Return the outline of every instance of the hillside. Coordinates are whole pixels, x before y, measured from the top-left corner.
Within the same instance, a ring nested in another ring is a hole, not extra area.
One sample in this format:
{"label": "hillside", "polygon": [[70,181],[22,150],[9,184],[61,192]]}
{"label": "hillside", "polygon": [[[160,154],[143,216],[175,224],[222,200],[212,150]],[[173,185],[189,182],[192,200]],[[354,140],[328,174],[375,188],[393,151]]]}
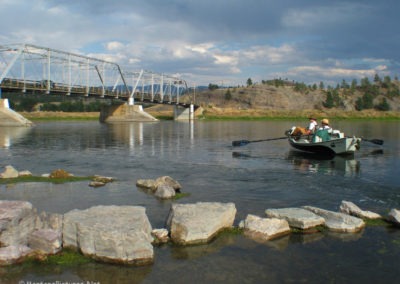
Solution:
{"label": "hillside", "polygon": [[[208,115],[217,116],[306,116],[310,111],[325,114],[330,114],[335,116],[354,117],[400,117],[400,93],[399,91],[400,83],[396,80],[388,87],[384,85],[372,84],[367,87],[357,87],[353,89],[348,88],[324,89],[313,88],[304,86],[300,89],[292,83],[280,84],[278,87],[271,84],[256,84],[246,87],[224,88],[220,88],[212,90],[204,90],[188,97],[181,99],[187,101],[194,100],[196,105],[200,105],[205,110]],[[333,100],[329,103],[328,96]],[[371,99],[371,103],[366,101]],[[383,109],[383,101],[385,104]]]}

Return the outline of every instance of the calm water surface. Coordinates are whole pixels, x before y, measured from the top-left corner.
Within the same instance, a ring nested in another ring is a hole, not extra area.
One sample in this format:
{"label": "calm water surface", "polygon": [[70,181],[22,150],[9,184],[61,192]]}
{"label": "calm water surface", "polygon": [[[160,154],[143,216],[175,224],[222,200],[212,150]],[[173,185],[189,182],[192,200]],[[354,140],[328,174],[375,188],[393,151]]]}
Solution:
{"label": "calm water surface", "polygon": [[[153,228],[164,227],[172,201],[161,201],[135,187],[136,180],[168,175],[179,181],[189,196],[173,202],[190,203],[201,201],[234,202],[238,210],[235,225],[249,213],[264,216],[265,209],[310,205],[337,211],[342,200],[352,201],[363,209],[385,214],[392,208],[400,208],[400,126],[399,122],[361,122],[333,121],[334,126],[349,135],[363,136],[368,139],[382,139],[386,142],[382,147],[369,142],[362,142],[362,149],[351,158],[318,159],[291,150],[286,140],[255,143],[233,148],[230,143],[234,140],[247,139],[252,140],[282,137],[285,130],[296,124],[305,124],[305,121],[222,122],[210,121],[182,122],[163,121],[154,123],[135,123],[107,125],[96,122],[53,122],[39,123],[33,128],[0,128],[0,169],[9,164],[20,170],[30,170],[35,176],[62,168],[76,175],[84,176],[97,174],[115,177],[117,181],[100,188],[92,188],[85,182],[63,184],[31,183],[0,186],[0,199],[29,201],[40,211],[64,213],[76,208],[83,209],[97,205],[137,205],[144,206]],[[340,283],[388,283],[399,279],[400,228],[371,226],[356,234],[321,233],[309,235],[294,234],[265,243],[258,243],[243,236],[221,235],[207,245],[184,247],[167,245],[155,248],[155,261],[153,265],[142,267],[119,266],[97,263],[67,266],[16,266],[0,268],[0,283],[70,281],[96,281],[102,283],[276,283],[298,282],[317,283],[325,282]]]}

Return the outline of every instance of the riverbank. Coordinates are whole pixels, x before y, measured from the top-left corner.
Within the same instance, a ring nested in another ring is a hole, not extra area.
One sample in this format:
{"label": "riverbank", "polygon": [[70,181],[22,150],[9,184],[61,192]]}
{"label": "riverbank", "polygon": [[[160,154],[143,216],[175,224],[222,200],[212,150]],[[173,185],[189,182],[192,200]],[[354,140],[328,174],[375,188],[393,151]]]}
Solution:
{"label": "riverbank", "polygon": [[[311,113],[318,118],[323,118],[325,117],[339,119],[367,119],[390,120],[400,120],[400,112],[390,111],[383,112],[374,110],[354,111],[328,110],[276,110],[254,109],[246,109],[224,108],[213,107],[204,109],[202,114],[197,115],[197,119],[216,120],[255,120],[288,119],[307,118]],[[100,112],[20,112],[26,118],[35,121],[58,120],[99,120]],[[155,117],[162,120],[173,119],[173,109],[169,106],[157,105],[145,109],[146,112]]]}

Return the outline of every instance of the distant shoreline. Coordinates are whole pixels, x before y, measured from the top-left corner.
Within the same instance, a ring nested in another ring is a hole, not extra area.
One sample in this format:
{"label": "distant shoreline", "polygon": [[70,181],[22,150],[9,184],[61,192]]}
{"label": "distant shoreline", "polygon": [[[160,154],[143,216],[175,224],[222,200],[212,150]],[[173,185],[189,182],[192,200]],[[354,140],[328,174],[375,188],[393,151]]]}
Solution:
{"label": "distant shoreline", "polygon": [[[273,110],[253,109],[239,110],[241,109],[217,108],[213,108],[204,109],[203,114],[197,116],[197,119],[212,120],[266,120],[277,119],[282,120],[303,118],[307,118],[311,113],[318,119],[326,117],[328,118],[343,119],[352,119],[356,120],[360,119],[385,120],[400,120],[400,112],[388,111],[383,112],[374,110],[354,111],[326,110]],[[62,120],[99,120],[100,112],[42,112],[20,112],[21,115],[30,120],[39,121]],[[146,112],[162,120],[166,119],[173,118],[173,112],[166,110],[162,111],[149,109],[145,109]]]}

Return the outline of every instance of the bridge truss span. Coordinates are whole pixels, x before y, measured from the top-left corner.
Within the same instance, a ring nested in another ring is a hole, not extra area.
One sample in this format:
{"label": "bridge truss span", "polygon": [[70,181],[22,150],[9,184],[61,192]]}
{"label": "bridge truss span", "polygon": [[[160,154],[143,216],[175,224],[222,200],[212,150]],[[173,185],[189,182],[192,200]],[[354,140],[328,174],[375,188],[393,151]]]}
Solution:
{"label": "bridge truss span", "polygon": [[92,96],[102,98],[111,98],[126,100],[131,106],[137,100],[159,103],[172,103],[181,104],[179,97],[188,92],[187,83],[177,76],[162,74],[144,70],[135,71],[122,69],[118,64],[112,62],[54,49],[28,44],[14,44],[10,45],[0,45],[0,88],[3,90],[16,91],[24,93],[34,93],[57,94],[87,97]]}

